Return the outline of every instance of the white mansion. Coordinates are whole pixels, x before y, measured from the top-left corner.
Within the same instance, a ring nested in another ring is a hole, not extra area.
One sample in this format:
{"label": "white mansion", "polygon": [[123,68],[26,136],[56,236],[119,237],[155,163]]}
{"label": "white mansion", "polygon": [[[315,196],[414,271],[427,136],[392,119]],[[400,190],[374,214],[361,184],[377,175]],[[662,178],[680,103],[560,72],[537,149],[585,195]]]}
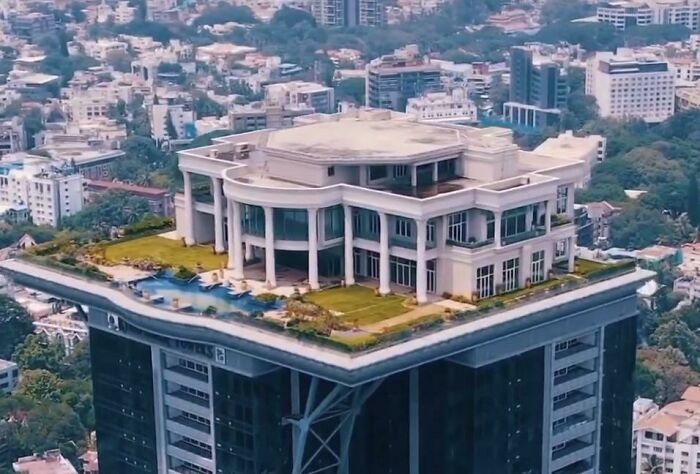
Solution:
{"label": "white mansion", "polygon": [[[244,278],[247,260],[263,261],[268,286],[277,286],[276,265],[307,270],[310,288],[319,288],[319,279],[340,281],[377,280],[380,293],[388,293],[392,286],[414,289],[418,302],[425,302],[432,293],[485,297],[543,281],[557,262],[573,270],[574,224],[574,184],[581,181],[588,164],[565,155],[553,157],[520,150],[508,129],[419,123],[398,112],[367,109],[342,114],[305,116],[298,126],[280,130],[263,130],[216,139],[214,145],[180,152],[178,164],[184,175],[185,193],[176,199],[177,232],[189,244],[214,241],[216,252],[227,251],[234,278]],[[209,186],[198,187],[204,176]]]}

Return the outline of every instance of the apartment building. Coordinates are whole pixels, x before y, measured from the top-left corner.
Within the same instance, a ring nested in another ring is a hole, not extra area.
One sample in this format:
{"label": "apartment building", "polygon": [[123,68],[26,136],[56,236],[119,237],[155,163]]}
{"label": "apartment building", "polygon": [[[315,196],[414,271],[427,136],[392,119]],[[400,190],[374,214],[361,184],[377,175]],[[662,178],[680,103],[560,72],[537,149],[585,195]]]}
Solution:
{"label": "apartment building", "polygon": [[478,122],[478,112],[476,104],[468,97],[466,88],[456,88],[449,92],[443,92],[429,93],[423,96],[408,99],[406,109],[406,114],[411,116],[422,122],[436,122],[459,123],[465,124]]}
{"label": "apartment building", "polygon": [[637,473],[645,472],[660,472],[696,474],[700,473],[700,387],[690,386],[685,391],[679,401],[672,402],[661,408],[654,407],[638,417],[634,424],[635,453],[634,462]]}
{"label": "apartment building", "polygon": [[85,51],[85,54],[98,60],[99,61],[106,61],[110,56],[110,55],[122,53],[127,53],[128,47],[128,43],[120,41],[101,39],[95,41],[86,41],[82,43]]}
{"label": "apartment building", "polygon": [[0,359],[0,393],[11,394],[15,389],[19,381],[19,369],[16,363],[11,361]]}
{"label": "apartment building", "polygon": [[145,0],[146,10],[146,19],[150,21],[156,21],[159,16],[177,8],[178,4],[177,0]]}
{"label": "apartment building", "polygon": [[195,137],[196,133],[194,124],[195,120],[194,112],[190,104],[154,104],[149,107],[149,116],[151,120],[151,128],[153,138],[158,141],[189,140]]}
{"label": "apartment building", "polygon": [[293,125],[296,118],[315,113],[314,109],[306,104],[290,105],[285,105],[269,104],[265,101],[260,101],[242,105],[232,105],[228,115],[229,121],[229,128],[235,132],[239,133],[265,129],[276,129],[290,127]]}
{"label": "apartment building", "polygon": [[319,24],[330,27],[369,26],[380,26],[386,23],[384,8],[384,4],[382,0],[312,0],[311,5],[311,13]]}
{"label": "apartment building", "polygon": [[547,139],[533,151],[539,155],[555,158],[562,156],[568,156],[584,163],[584,172],[581,180],[577,183],[577,187],[585,188],[589,184],[592,170],[595,165],[605,160],[607,140],[604,136],[598,135],[574,136],[573,131],[569,130],[559,134],[557,137],[551,137]]}
{"label": "apartment building", "polygon": [[675,24],[684,26],[696,32],[700,27],[700,2],[692,0],[623,0],[602,3],[597,6],[596,16],[598,21],[614,25],[616,29],[623,31],[629,27],[639,26]]}
{"label": "apartment building", "polygon": [[[6,260],[0,265],[16,282],[86,305],[92,351],[95,410],[100,468],[106,472],[289,473],[331,472],[384,473],[510,472],[548,474],[629,473],[632,432],[633,375],[636,338],[636,288],[653,275],[647,270],[632,270],[586,286],[544,293],[541,298],[487,313],[352,355],[314,342],[291,337],[251,317],[219,318],[172,310],[129,296],[123,289],[61,273],[22,260]],[[553,159],[517,149],[511,130],[419,123],[387,110],[361,110],[342,115],[305,117],[306,125],[221,137],[211,146],[179,152],[179,166],[184,176],[184,194],[176,200],[177,231],[189,245],[212,241],[216,250],[229,253],[229,270],[237,282],[253,276],[249,262],[260,260],[269,292],[290,269],[308,274],[309,288],[318,289],[321,277],[375,286],[381,294],[407,287],[421,304],[443,292],[483,297],[545,281],[556,268],[574,268],[573,189],[585,165],[565,155]],[[204,201],[191,188],[196,175],[211,182],[211,195]],[[114,386],[124,393],[115,399]]]}
{"label": "apartment building", "polygon": [[431,62],[428,58],[420,55],[417,45],[411,45],[395,50],[393,54],[382,56],[371,61],[367,66],[365,106],[373,108],[381,108],[404,112],[408,99],[432,92],[441,92],[443,88],[440,66]]}
{"label": "apartment building", "polygon": [[13,471],[17,474],[44,474],[48,473],[55,474],[78,474],[78,472],[73,466],[70,461],[62,456],[60,450],[56,449],[40,454],[36,454],[19,458],[12,465]]}
{"label": "apartment building", "polygon": [[601,117],[620,118],[635,118],[651,123],[661,122],[673,115],[675,94],[674,81],[674,73],[665,59],[652,55],[619,48],[617,52],[598,52],[588,61],[586,73],[586,94],[596,97]]}
{"label": "apartment building", "polygon": [[130,2],[127,0],[122,0],[117,3],[114,9],[113,15],[114,23],[117,24],[127,24],[133,21],[136,16],[136,12],[137,8],[130,5]]}
{"label": "apartment building", "polygon": [[34,157],[24,154],[19,160],[0,164],[0,203],[5,212],[13,210],[27,209],[32,222],[37,225],[47,225],[55,227],[59,224],[62,218],[72,215],[81,210],[83,206],[83,180],[81,175],[68,168],[64,168],[42,157]]}
{"label": "apartment building", "polygon": [[316,113],[331,113],[335,112],[335,103],[334,88],[325,86],[321,84],[304,81],[290,81],[285,83],[272,84],[264,86],[265,99],[268,103],[285,106],[290,105],[294,107],[301,106],[311,107]]}
{"label": "apartment building", "polygon": [[56,28],[56,21],[53,15],[37,12],[27,13],[28,14],[12,15],[9,18],[9,23],[13,34],[24,40],[34,41],[41,36],[53,32]]}
{"label": "apartment building", "polygon": [[566,70],[548,56],[540,55],[536,47],[527,45],[512,47],[510,53],[510,79],[509,100],[503,105],[503,115],[506,121],[518,126],[537,128],[552,126],[558,124],[562,111],[566,106],[569,91],[568,87]]}
{"label": "apartment building", "polygon": [[700,109],[700,87],[695,86],[693,87],[681,87],[677,88],[675,93],[676,99],[676,109],[680,111],[684,111],[696,109]]}
{"label": "apartment building", "polygon": [[22,151],[27,147],[26,132],[24,128],[23,121],[20,117],[14,117],[10,119],[0,122],[0,156],[10,153]]}

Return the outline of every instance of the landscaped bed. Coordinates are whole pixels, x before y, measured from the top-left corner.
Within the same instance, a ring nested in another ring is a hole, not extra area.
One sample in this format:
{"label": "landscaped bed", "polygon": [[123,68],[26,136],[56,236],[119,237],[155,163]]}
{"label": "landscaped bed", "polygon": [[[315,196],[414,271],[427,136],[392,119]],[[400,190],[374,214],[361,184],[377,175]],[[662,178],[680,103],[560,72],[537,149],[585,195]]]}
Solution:
{"label": "landscaped bed", "polygon": [[309,293],[304,296],[304,300],[336,313],[342,313],[340,319],[345,323],[361,326],[375,323],[407,312],[411,309],[407,304],[407,297],[400,295],[377,296],[374,289],[358,285],[346,287],[338,287]]}
{"label": "landscaped bed", "polygon": [[205,271],[218,269],[226,266],[227,260],[227,255],[218,255],[213,252],[211,246],[204,246],[198,245],[187,247],[180,241],[154,235],[151,235],[104,245],[104,258],[108,261],[116,264],[121,263],[126,259],[131,261],[142,260],[150,260],[163,266],[175,268],[183,267],[196,272],[199,266]]}

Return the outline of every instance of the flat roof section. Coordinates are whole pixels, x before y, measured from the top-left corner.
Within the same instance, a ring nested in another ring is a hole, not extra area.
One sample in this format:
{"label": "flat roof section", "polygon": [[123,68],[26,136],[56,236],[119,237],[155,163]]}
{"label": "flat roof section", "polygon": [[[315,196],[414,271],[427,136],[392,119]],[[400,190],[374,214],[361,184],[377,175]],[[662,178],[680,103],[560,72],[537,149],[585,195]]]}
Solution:
{"label": "flat roof section", "polygon": [[273,150],[277,149],[286,152],[299,153],[321,160],[341,160],[356,161],[363,158],[379,159],[404,158],[409,156],[435,152],[447,148],[458,146],[463,144],[458,130],[433,126],[414,122],[394,120],[363,120],[354,118],[326,122],[322,122],[270,132],[266,147]]}

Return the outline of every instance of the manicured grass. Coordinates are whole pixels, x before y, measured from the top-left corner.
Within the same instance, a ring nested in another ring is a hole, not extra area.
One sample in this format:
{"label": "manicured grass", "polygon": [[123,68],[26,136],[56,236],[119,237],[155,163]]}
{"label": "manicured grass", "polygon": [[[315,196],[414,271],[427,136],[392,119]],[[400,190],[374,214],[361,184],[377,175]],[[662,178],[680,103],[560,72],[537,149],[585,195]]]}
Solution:
{"label": "manicured grass", "polygon": [[183,266],[194,271],[199,263],[206,270],[214,270],[226,265],[227,257],[223,255],[215,255],[210,246],[200,246],[184,247],[181,241],[166,238],[154,235],[115,243],[105,247],[105,258],[114,263],[121,263],[123,258],[127,258],[132,260],[147,259],[175,268]]}
{"label": "manicured grass", "polygon": [[410,310],[405,305],[406,297],[398,295],[375,296],[374,289],[358,285],[343,288],[339,287],[309,293],[304,296],[305,300],[329,310],[343,313],[342,320],[349,322],[357,321],[360,326],[371,324],[405,313]]}
{"label": "manicured grass", "polygon": [[577,258],[575,261],[576,270],[575,273],[584,276],[589,273],[596,271],[605,267],[610,264],[608,264],[594,261],[590,260]]}
{"label": "manicured grass", "polygon": [[507,293],[482,299],[477,302],[477,307],[506,305],[521,298],[527,298],[543,292],[550,289],[558,287],[563,284],[571,282],[574,278],[569,276],[558,278],[554,278],[535,285],[529,288],[524,288]]}

